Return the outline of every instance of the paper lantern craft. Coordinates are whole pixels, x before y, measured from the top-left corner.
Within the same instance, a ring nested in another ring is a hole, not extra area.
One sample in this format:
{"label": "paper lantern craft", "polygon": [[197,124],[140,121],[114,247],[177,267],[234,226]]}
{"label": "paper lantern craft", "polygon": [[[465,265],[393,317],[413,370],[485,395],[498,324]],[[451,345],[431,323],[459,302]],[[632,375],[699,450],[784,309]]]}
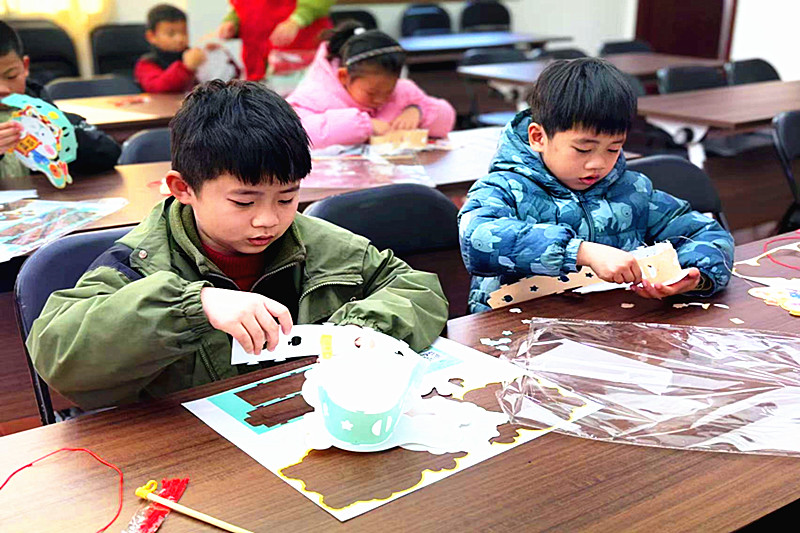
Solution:
{"label": "paper lantern craft", "polygon": [[69,174],[67,164],[75,160],[77,153],[77,144],[74,128],[62,111],[45,101],[22,94],[13,94],[0,101],[3,105],[16,109],[12,112],[11,119],[22,124],[23,130],[19,143],[10,151],[27,167],[34,171],[43,172],[56,188],[63,188],[73,181]]}

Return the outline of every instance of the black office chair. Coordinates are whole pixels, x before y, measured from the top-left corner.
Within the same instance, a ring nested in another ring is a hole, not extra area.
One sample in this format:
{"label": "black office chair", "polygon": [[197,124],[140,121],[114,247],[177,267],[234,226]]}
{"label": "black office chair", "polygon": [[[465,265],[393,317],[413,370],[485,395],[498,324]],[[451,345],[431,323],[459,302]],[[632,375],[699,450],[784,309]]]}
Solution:
{"label": "black office chair", "polygon": [[102,75],[89,78],[58,78],[50,82],[45,86],[50,97],[55,100],[60,99],[120,95],[140,94],[142,89],[131,79],[114,75]]}
{"label": "black office chair", "polygon": [[167,161],[171,161],[171,146],[169,128],[156,128],[158,129],[143,130],[138,132],[129,138],[123,143],[121,153],[118,162],[119,165],[154,162]]}
{"label": "black office chair", "polygon": [[681,67],[672,67],[659,69],[657,72],[658,89],[660,94],[667,94],[679,92],[712,88],[725,86],[726,82],[722,69],[716,67],[698,66],[685,66]]}
{"label": "black office chair", "polygon": [[800,156],[800,110],[784,112],[774,117],[772,123],[773,129],[772,133],[775,148],[789,185],[793,199],[793,203],[781,219],[778,228],[778,234],[800,228],[800,188],[792,172],[792,162]]}
{"label": "black office chair", "polygon": [[605,42],[600,49],[599,55],[602,56],[613,54],[628,53],[652,53],[653,51],[652,47],[647,42],[640,40],[629,40],[627,41],[615,41]]}
{"label": "black office chair", "polygon": [[369,11],[357,9],[355,10],[337,10],[331,11],[329,15],[334,26],[337,26],[346,21],[352,20],[361,24],[366,30],[378,29],[378,24],[376,19]]}
{"label": "black office chair", "polygon": [[762,59],[752,59],[725,63],[724,68],[729,86],[768,81],[775,81],[780,80],[779,74],[771,64]]}
{"label": "black office chair", "polygon": [[150,51],[150,46],[145,37],[145,24],[107,24],[95,27],[90,34],[90,38],[93,61],[93,69],[95,74],[116,74],[132,79],[135,64],[140,57]]}
{"label": "black office chair", "polygon": [[501,31],[508,31],[510,28],[510,14],[507,8],[497,0],[469,0],[461,12],[460,17],[460,28],[462,32]]}
{"label": "black office chair", "polygon": [[41,84],[45,84],[58,77],[79,76],[78,63],[74,43],[65,30],[51,21],[44,19],[10,19],[5,21],[18,33],[23,44],[24,53],[30,57],[30,78]]}
{"label": "black office chair", "polygon": [[[466,50],[459,64],[461,66],[518,62],[527,60],[525,53],[520,50],[512,48],[496,48],[492,49],[482,48]],[[475,90],[475,85],[485,83],[478,80],[467,80],[466,85],[470,98],[470,104],[469,119],[473,126],[505,126],[515,115],[517,111],[501,111],[489,113],[480,113],[477,96]],[[503,97],[497,90],[492,89],[490,82],[490,93]],[[518,93],[512,96],[513,101],[519,98]]]}
{"label": "black office chair", "polygon": [[661,190],[688,202],[694,210],[703,213],[710,213],[722,226],[726,231],[730,231],[726,218],[722,210],[722,205],[717,191],[709,176],[700,168],[683,158],[670,155],[655,155],[628,162],[628,169],[645,174],[652,181],[654,188]]}
{"label": "black office chair", "polygon": [[589,56],[583,51],[576,48],[565,48],[563,49],[540,49],[535,51],[531,58],[535,60],[542,60],[575,59],[586,57]]}
{"label": "black office chair", "polygon": [[[68,235],[45,245],[32,254],[23,264],[18,274],[14,290],[14,298],[17,321],[24,343],[35,319],[39,316],[48,298],[52,292],[73,287],[95,259],[127,233],[131,228],[117,228]],[[35,396],[43,425],[54,423],[56,419],[48,386],[35,369],[26,346],[25,351]]]}
{"label": "black office chair", "polygon": [[470,279],[460,255],[457,222],[458,209],[444,194],[432,188],[417,184],[397,184],[350,192],[326,198],[312,204],[305,209],[304,214],[326,220],[368,238],[379,249],[392,249],[395,254],[417,269],[437,273],[450,305],[450,318],[466,314]]}
{"label": "black office chair", "polygon": [[402,37],[447,34],[451,33],[451,22],[449,14],[442,8],[435,4],[422,3],[418,4],[411,4],[403,13],[401,20],[401,33]]}

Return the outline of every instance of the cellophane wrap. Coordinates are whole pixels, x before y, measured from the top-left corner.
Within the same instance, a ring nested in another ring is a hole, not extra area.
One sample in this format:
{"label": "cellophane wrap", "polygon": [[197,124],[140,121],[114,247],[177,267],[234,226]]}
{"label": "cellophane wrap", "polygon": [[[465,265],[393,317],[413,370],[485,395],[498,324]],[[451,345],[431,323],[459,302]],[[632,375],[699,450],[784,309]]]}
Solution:
{"label": "cellophane wrap", "polygon": [[[559,432],[570,435],[610,442],[694,450],[800,456],[800,336],[752,330],[680,326],[661,324],[542,319],[533,318],[527,338],[520,345],[516,355],[511,352],[502,356],[526,370],[528,375],[506,384],[498,394],[501,407],[514,423],[534,427],[551,425],[542,421],[542,409],[570,420]],[[591,414],[574,421],[564,409],[563,397],[557,390],[540,384],[533,376],[538,376],[603,407]]]}

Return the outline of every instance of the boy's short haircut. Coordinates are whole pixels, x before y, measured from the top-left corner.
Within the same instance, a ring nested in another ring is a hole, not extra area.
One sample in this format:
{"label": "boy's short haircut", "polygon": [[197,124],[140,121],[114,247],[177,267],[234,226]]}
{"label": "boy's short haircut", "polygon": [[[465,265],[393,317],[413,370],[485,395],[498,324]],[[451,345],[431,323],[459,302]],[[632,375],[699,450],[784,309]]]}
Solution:
{"label": "boy's short haircut", "polygon": [[15,30],[4,21],[0,21],[0,56],[4,56],[11,52],[15,52],[21,59],[23,56],[23,47],[21,39]]}
{"label": "boy's short haircut", "polygon": [[174,6],[167,4],[159,4],[149,9],[147,16],[146,29],[155,32],[158,23],[163,22],[171,22],[186,21],[187,19],[186,14],[180,9]]}
{"label": "boy's short haircut", "polygon": [[572,60],[557,60],[545,69],[532,87],[528,102],[531,109],[532,120],[542,126],[548,136],[575,128],[588,130],[598,134],[622,134],[629,130],[637,111],[637,96],[624,74],[606,60],[594,58],[581,58]]}
{"label": "boy's short haircut", "polygon": [[204,183],[227,173],[250,185],[278,182],[284,184],[296,182],[305,177],[311,170],[311,161],[308,136],[294,110],[285,100],[259,83],[236,80],[228,82],[214,80],[197,86],[185,99],[180,109],[170,123],[172,168],[198,193]]}

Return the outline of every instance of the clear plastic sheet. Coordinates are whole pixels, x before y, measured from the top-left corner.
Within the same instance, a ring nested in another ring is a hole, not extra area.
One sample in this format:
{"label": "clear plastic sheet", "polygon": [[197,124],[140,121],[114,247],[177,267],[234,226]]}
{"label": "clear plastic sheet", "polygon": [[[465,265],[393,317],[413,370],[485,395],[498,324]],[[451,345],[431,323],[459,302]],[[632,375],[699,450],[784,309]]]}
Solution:
{"label": "clear plastic sheet", "polygon": [[[502,408],[514,423],[535,427],[546,425],[541,418],[542,409],[571,421],[560,433],[611,442],[694,450],[800,456],[800,336],[752,330],[678,326],[659,324],[542,319],[533,318],[527,340],[522,342],[516,355],[511,352],[502,356],[526,370],[529,375],[508,384],[497,394]],[[593,414],[574,420],[569,416],[575,405],[564,405],[563,395],[536,380],[537,375],[603,407]]]}

